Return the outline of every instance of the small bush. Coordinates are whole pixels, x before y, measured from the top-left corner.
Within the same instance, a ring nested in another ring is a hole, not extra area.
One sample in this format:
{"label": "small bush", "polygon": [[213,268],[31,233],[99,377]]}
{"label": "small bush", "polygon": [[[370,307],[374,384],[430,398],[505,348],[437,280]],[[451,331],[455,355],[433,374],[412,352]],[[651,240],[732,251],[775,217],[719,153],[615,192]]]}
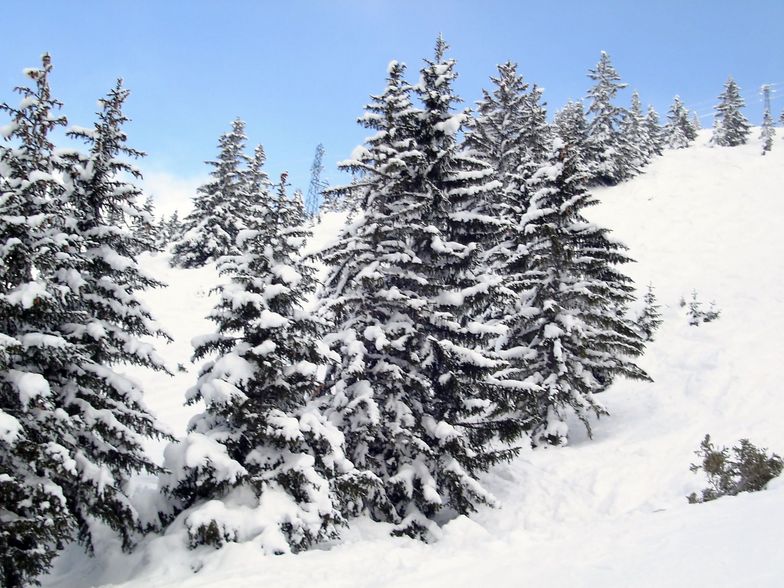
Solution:
{"label": "small bush", "polygon": [[706,435],[700,445],[700,449],[694,453],[703,459],[701,464],[692,464],[689,469],[695,473],[701,470],[707,475],[710,486],[702,490],[700,497],[695,492],[687,497],[690,504],[710,501],[726,495],[733,496],[741,492],[752,492],[762,490],[769,481],[781,474],[784,467],[784,461],[775,453],[769,456],[765,448],[759,449],[747,439],[741,439],[738,444],[729,449],[725,447],[716,448],[711,441],[710,435]]}
{"label": "small bush", "polygon": [[[710,303],[708,310],[702,310],[702,302],[698,300],[697,294],[696,290],[692,290],[692,298],[688,305],[687,315],[689,324],[693,326],[697,326],[703,323],[711,322],[719,318],[721,311],[716,308],[715,302]],[[685,300],[681,297],[680,305],[683,307],[687,305]]]}

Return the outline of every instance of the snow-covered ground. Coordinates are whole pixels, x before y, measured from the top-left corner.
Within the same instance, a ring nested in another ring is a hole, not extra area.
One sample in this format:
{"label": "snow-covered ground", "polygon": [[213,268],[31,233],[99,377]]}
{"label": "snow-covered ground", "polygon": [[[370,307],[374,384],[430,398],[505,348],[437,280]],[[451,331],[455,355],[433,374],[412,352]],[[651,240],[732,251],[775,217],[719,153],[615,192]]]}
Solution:
{"label": "snow-covered ground", "polygon": [[[108,539],[89,560],[73,548],[60,558],[44,586],[120,585],[129,588],[222,586],[333,587],[591,586],[784,586],[784,480],[776,479],[767,491],[689,506],[684,496],[703,487],[703,480],[688,470],[705,432],[725,446],[747,436],[757,445],[784,452],[784,388],[779,371],[784,363],[784,142],[779,136],[773,152],[762,158],[757,144],[733,148],[708,148],[708,132],[703,132],[694,148],[668,152],[647,168],[645,174],[620,186],[600,191],[601,205],[589,212],[592,219],[612,228],[639,262],[627,269],[641,288],[653,281],[665,321],[641,363],[655,383],[619,382],[600,397],[612,415],[594,423],[594,438],[572,437],[569,447],[523,452],[515,461],[489,472],[485,481],[503,506],[447,523],[442,540],[429,546],[413,540],[389,538],[387,527],[365,520],[355,521],[339,543],[298,555],[263,556],[256,545],[248,544],[188,551],[180,534],[149,538],[132,555],[119,554],[116,541]],[[146,299],[176,341],[160,348],[174,368],[181,362],[190,371],[170,377],[139,372],[151,408],[180,436],[194,408],[182,407],[185,389],[195,381],[196,368],[189,363],[191,337],[211,331],[204,317],[212,305],[208,292],[218,279],[214,269],[172,270],[161,255],[145,259],[145,267],[170,285],[167,289],[150,293]],[[703,302],[715,301],[722,314],[716,322],[690,327],[679,299],[689,299],[694,288]],[[329,240],[340,224],[334,217],[319,227],[317,241]],[[152,444],[149,450],[160,460],[162,444]]]}

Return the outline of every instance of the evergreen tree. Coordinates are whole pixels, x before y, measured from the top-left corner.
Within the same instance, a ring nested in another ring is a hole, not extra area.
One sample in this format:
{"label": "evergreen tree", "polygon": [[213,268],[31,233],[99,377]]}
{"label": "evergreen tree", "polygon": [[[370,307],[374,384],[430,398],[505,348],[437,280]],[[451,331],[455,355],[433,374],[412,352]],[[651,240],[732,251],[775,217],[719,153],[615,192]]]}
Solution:
{"label": "evergreen tree", "polygon": [[492,288],[470,273],[478,256],[476,241],[466,242],[475,226],[484,230],[485,216],[468,208],[472,193],[493,200],[498,185],[487,180],[493,171],[459,150],[455,136],[466,114],[450,110],[456,99],[451,89],[455,61],[443,59],[445,44],[439,39],[434,60],[427,62],[418,91],[425,107],[419,110],[411,104],[411,88],[404,80],[404,65],[391,63],[385,92],[373,98],[360,122],[375,133],[344,167],[362,172],[361,179],[349,187],[365,213],[343,233],[339,242],[324,254],[331,269],[322,294],[322,313],[336,324],[330,340],[343,360],[328,376],[330,417],[345,433],[349,459],[364,472],[365,493],[360,507],[376,519],[397,522],[396,532],[427,538],[439,535],[433,519],[443,508],[466,514],[492,499],[476,480],[477,473],[511,452],[489,450],[487,440],[497,434],[502,423],[492,421],[491,409],[500,401],[487,376],[502,364],[484,355],[476,342],[491,328],[460,313],[484,307],[483,296]]}
{"label": "evergreen tree", "polygon": [[556,136],[580,159],[580,163],[582,167],[586,166],[585,153],[588,134],[588,127],[582,102],[576,102],[570,101],[555,115],[554,126]]}
{"label": "evergreen tree", "polygon": [[[502,363],[490,358],[484,351],[490,340],[504,327],[492,313],[507,295],[501,279],[485,266],[483,253],[498,243],[508,222],[497,216],[491,204],[502,186],[491,167],[462,151],[457,143],[456,135],[468,112],[454,112],[450,106],[460,101],[451,88],[456,76],[454,59],[445,59],[446,43],[439,36],[433,61],[426,60],[416,91],[423,105],[414,141],[424,160],[422,189],[431,201],[430,225],[442,230],[443,244],[434,234],[419,257],[424,263],[428,287],[423,289],[431,299],[431,334],[438,342],[434,349],[437,360],[430,368],[429,377],[434,386],[436,417],[449,422],[477,421],[465,427],[464,436],[474,444],[474,467],[482,470],[512,454],[507,451],[491,451],[486,444],[495,435],[509,440],[521,435],[521,425],[513,418],[494,419],[493,411],[502,411],[510,402],[512,383],[498,384],[493,376]],[[526,135],[527,160],[531,162],[549,135],[540,101],[541,93],[535,87],[525,100],[524,118]],[[456,499],[458,512],[471,512],[475,499],[469,495]],[[474,405],[478,402],[486,403],[484,412]]]}
{"label": "evergreen tree", "polygon": [[523,173],[529,158],[528,139],[530,132],[526,124],[524,110],[531,107],[531,101],[526,93],[528,86],[517,72],[516,64],[509,62],[498,66],[499,76],[490,78],[495,87],[492,92],[483,89],[483,98],[477,103],[476,114],[467,121],[464,146],[469,155],[481,160],[495,170],[496,178],[502,185],[501,190],[497,191],[498,200],[492,203],[497,209],[496,216],[501,217],[505,216],[510,205],[510,199],[518,199],[517,194],[525,190],[525,180]]}
{"label": "evergreen tree", "polygon": [[266,154],[262,145],[258,145],[254,150],[254,156],[249,160],[247,168],[244,173],[245,192],[248,198],[248,204],[253,211],[257,212],[265,213],[265,204],[268,199],[268,195],[272,188],[272,184],[264,167],[266,160]]}
{"label": "evergreen tree", "polygon": [[730,77],[725,84],[724,90],[719,97],[719,103],[715,108],[714,128],[711,142],[716,145],[723,146],[734,146],[745,144],[750,133],[750,124],[740,110],[746,105],[740,94],[740,89],[734,80]]}
{"label": "evergreen tree", "polygon": [[[100,102],[101,110],[92,131],[74,127],[68,134],[71,138],[83,140],[88,146],[87,154],[66,155],[70,205],[81,250],[73,270],[78,275],[78,298],[72,302],[71,319],[61,325],[64,336],[80,346],[88,361],[73,365],[65,407],[79,426],[73,433],[85,471],[90,477],[73,489],[75,514],[80,524],[80,539],[90,546],[91,538],[86,522],[93,517],[99,518],[122,536],[125,549],[132,546],[134,533],[143,530],[144,525],[123,492],[131,475],[142,471],[155,472],[160,471],[143,452],[142,438],[166,436],[145,406],[139,386],[116,369],[134,365],[167,372],[162,359],[146,339],[152,336],[169,337],[155,321],[138,294],[145,289],[164,286],[143,272],[134,259],[137,250],[154,245],[154,235],[111,225],[109,220],[123,214],[133,225],[151,227],[151,197],[142,208],[136,204],[143,198],[142,190],[124,178],[141,178],[141,173],[127,161],[144,154],[126,145],[127,137],[122,127],[128,120],[121,110],[129,94],[120,81]],[[77,280],[73,274],[58,278],[64,285]]]}
{"label": "evergreen tree", "polygon": [[571,410],[582,420],[590,433],[589,416],[606,414],[605,410],[594,398],[594,393],[602,389],[607,378],[619,374],[634,378],[647,378],[646,374],[629,360],[643,351],[643,342],[632,324],[616,311],[633,300],[633,287],[630,279],[615,267],[629,261],[624,246],[609,238],[608,231],[584,220],[583,210],[597,202],[583,187],[585,175],[579,166],[579,159],[558,139],[554,145],[549,165],[542,167],[534,180],[537,188],[524,224],[531,237],[527,258],[520,270],[521,287],[529,293],[527,308],[510,327],[507,337],[513,346],[506,349],[507,357],[515,359],[525,374],[529,392],[519,396],[519,410],[528,419],[534,443],[564,443],[567,436],[566,416]]}
{"label": "evergreen tree", "polygon": [[662,323],[660,308],[657,302],[652,284],[649,284],[645,295],[643,298],[643,308],[636,322],[638,329],[642,335],[643,339],[647,342],[652,341],[654,333]]}
{"label": "evergreen tree", "polygon": [[142,438],[161,435],[155,420],[145,409],[138,386],[114,370],[113,365],[132,363],[162,369],[152,347],[139,338],[160,332],[133,292],[156,283],[140,274],[130,253],[134,240],[124,229],[106,224],[113,207],[131,214],[138,190],[116,176],[134,170],[114,157],[139,154],[124,146],[123,117],[119,108],[127,93],[118,86],[105,101],[94,131],[74,130],[71,135],[86,138],[92,146],[88,156],[65,150],[57,157],[49,133],[66,120],[54,114],[60,103],[51,98],[47,80],[52,65],[46,55],[41,69],[27,70],[36,88],[19,88],[24,98],[20,108],[1,107],[12,116],[10,138],[16,146],[2,149],[2,209],[0,229],[5,243],[0,297],[4,371],[0,377],[0,408],[11,426],[0,444],[0,461],[5,475],[0,483],[0,508],[6,514],[0,522],[3,585],[21,585],[46,570],[56,551],[74,537],[92,551],[91,524],[97,519],[120,534],[124,549],[132,546],[134,535],[145,526],[125,493],[131,474],[158,469],[143,453]]}
{"label": "evergreen tree", "polygon": [[619,175],[623,178],[628,178],[638,174],[651,158],[652,154],[648,152],[649,142],[645,120],[642,110],[639,94],[635,91],[632,96],[630,109],[623,111],[620,127],[620,135],[618,161]]}
{"label": "evergreen tree", "polygon": [[180,220],[178,211],[175,210],[170,216],[169,219],[164,222],[161,230],[162,238],[162,249],[168,248],[168,245],[179,240],[182,232],[182,225]]}
{"label": "evergreen tree", "polygon": [[692,126],[696,132],[702,129],[702,124],[701,126],[700,118],[697,112],[693,112],[692,115]]}
{"label": "evergreen tree", "polygon": [[[136,238],[136,242],[133,251],[135,256],[144,252],[154,252],[160,250],[159,243],[161,239],[160,228],[155,221],[154,201],[152,195],[146,195],[143,206],[134,205],[130,213],[131,219],[130,225]],[[128,218],[122,209],[118,208],[113,211],[113,215]],[[142,152],[137,152],[136,156],[143,156]]]}
{"label": "evergreen tree", "polygon": [[234,253],[237,235],[244,225],[249,203],[244,168],[247,159],[243,152],[245,145],[245,123],[238,119],[233,122],[231,131],[223,135],[218,142],[219,154],[218,159],[207,163],[214,169],[210,173],[212,180],[198,188],[192,211],[188,214],[184,222],[182,238],[174,245],[172,264],[186,268],[199,267],[213,261],[217,261],[221,256]]}
{"label": "evergreen tree", "polygon": [[770,86],[764,84],[763,89],[765,108],[763,115],[763,118],[760,139],[762,143],[762,153],[764,155],[772,149],[773,143],[773,139],[775,135],[775,130],[773,118],[770,109]]}
{"label": "evergreen tree", "polygon": [[622,111],[612,103],[619,91],[628,85],[620,82],[621,78],[611,63],[608,54],[602,50],[599,64],[589,71],[588,77],[596,83],[588,92],[588,97],[591,101],[588,111],[590,120],[587,147],[586,151],[590,165],[591,175],[594,182],[605,184],[614,184],[624,179],[624,171],[619,164],[621,149],[621,137],[619,130]]}
{"label": "evergreen tree", "polygon": [[169,241],[168,236],[168,220],[165,214],[161,214],[160,219],[155,228],[157,237],[156,244],[156,250],[163,251],[167,246]]}
{"label": "evergreen tree", "polygon": [[681,102],[679,96],[675,96],[674,100],[667,117],[668,122],[664,129],[665,141],[668,147],[674,149],[686,148],[696,137],[696,132],[689,120],[688,112]]}
{"label": "evergreen tree", "polygon": [[66,121],[56,113],[62,104],[51,96],[48,80],[52,67],[49,55],[44,54],[41,68],[25,70],[34,87],[15,88],[22,96],[20,107],[0,106],[12,121],[4,130],[4,138],[12,143],[0,146],[0,344],[0,472],[0,584],[15,587],[37,582],[35,577],[47,571],[58,550],[75,535],[76,525],[64,487],[79,480],[80,475],[73,460],[73,442],[67,439],[73,420],[56,411],[62,408],[54,380],[62,377],[71,361],[80,357],[80,351],[57,331],[57,326],[67,314],[67,306],[57,284],[48,278],[58,267],[71,260],[67,239],[61,229],[64,220],[59,216],[65,193],[63,184],[56,178],[61,169],[54,157],[50,133]]}
{"label": "evergreen tree", "polygon": [[547,122],[546,104],[542,100],[543,90],[534,83],[529,92],[523,96],[521,117],[522,121],[522,137],[525,150],[524,164],[521,170],[523,177],[526,181],[531,177],[542,163],[546,160],[552,138],[552,131]]}
{"label": "evergreen tree", "polygon": [[646,133],[649,142],[647,150],[650,155],[661,155],[665,144],[665,140],[663,130],[660,125],[659,116],[654,107],[649,105],[645,121]]}
{"label": "evergreen tree", "polygon": [[[301,307],[315,287],[315,267],[301,260],[299,251],[308,235],[303,225],[304,215],[301,204],[287,199],[284,174],[274,199],[263,189],[256,194],[247,229],[238,231],[237,254],[222,257],[218,269],[232,281],[218,288],[220,300],[209,317],[217,324],[217,332],[196,342],[195,357],[217,356],[205,364],[195,387],[188,392],[188,403],[205,401],[206,410],[192,420],[186,440],[167,449],[165,466],[172,472],[162,479],[163,489],[174,499],[174,512],[189,509],[185,522],[192,547],[203,544],[219,546],[226,542],[255,540],[265,552],[276,553],[302,550],[321,540],[336,536],[342,506],[331,481],[349,472],[352,465],[343,457],[341,436],[308,401],[318,389],[317,371],[326,359],[319,343],[321,324]],[[232,509],[238,504],[254,513],[247,524]]]}

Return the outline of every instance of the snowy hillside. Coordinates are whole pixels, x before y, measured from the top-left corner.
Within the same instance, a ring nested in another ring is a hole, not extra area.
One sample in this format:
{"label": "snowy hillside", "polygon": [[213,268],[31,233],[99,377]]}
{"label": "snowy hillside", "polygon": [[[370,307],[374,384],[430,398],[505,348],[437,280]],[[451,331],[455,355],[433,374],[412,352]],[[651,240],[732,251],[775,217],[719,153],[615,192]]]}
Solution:
{"label": "snowy hillside", "polygon": [[[274,585],[278,587],[507,586],[780,586],[784,580],[784,480],[778,478],[767,491],[689,506],[684,496],[705,486],[702,479],[688,470],[698,444],[706,433],[725,446],[745,437],[774,451],[784,452],[784,391],[778,371],[784,356],[784,291],[782,219],[784,215],[784,143],[779,137],[772,152],[762,157],[757,142],[736,148],[710,148],[706,130],[692,148],[665,152],[638,177],[619,186],[598,191],[602,204],[589,212],[592,219],[612,228],[638,262],[627,269],[641,289],[652,281],[665,319],[641,364],[655,383],[620,381],[599,397],[612,415],[594,424],[594,439],[588,440],[576,425],[568,447],[524,451],[513,463],[495,468],[484,479],[503,506],[448,522],[440,541],[430,546],[414,540],[389,538],[387,525],[355,521],[339,543],[297,555],[263,556],[254,543],[230,544],[219,551],[206,547],[188,552],[182,535],[148,538],[132,555],[120,555],[115,539],[98,546],[95,559],[86,559],[76,547],[67,551],[44,582],[45,586],[121,585],[128,588]],[[182,435],[193,408],[182,406],[185,390],[194,383],[198,367],[189,364],[190,338],[212,330],[204,317],[213,303],[208,292],[218,279],[214,268],[175,271],[160,254],[144,259],[145,268],[170,285],[167,289],[147,293],[146,300],[175,340],[160,350],[174,370],[181,363],[189,370],[172,377],[135,372],[147,391],[147,403],[175,435]],[[717,321],[690,327],[680,298],[690,299],[693,289],[705,305],[714,300],[721,314]],[[334,216],[318,228],[317,241],[328,242],[340,224]],[[161,444],[149,448],[155,459],[161,461]],[[149,481],[139,480],[140,495]]]}

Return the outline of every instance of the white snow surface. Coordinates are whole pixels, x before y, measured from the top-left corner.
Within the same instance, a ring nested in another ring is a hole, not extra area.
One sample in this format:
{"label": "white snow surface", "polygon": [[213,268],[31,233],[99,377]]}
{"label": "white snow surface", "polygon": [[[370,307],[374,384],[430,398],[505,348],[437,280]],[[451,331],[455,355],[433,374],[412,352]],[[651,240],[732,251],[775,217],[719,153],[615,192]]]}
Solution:
{"label": "white snow surface", "polygon": [[[588,212],[591,221],[611,227],[638,262],[627,268],[641,291],[653,281],[665,321],[641,363],[655,383],[619,381],[599,398],[612,414],[594,423],[592,441],[574,424],[569,447],[522,451],[514,462],[495,468],[482,479],[501,505],[446,523],[436,544],[388,536],[390,526],[363,519],[353,521],[340,540],[300,554],[264,555],[254,542],[188,551],[182,527],[145,539],[132,555],[121,554],[118,541],[106,532],[91,560],[74,547],[61,556],[43,584],[48,587],[117,586],[136,588],[178,586],[183,588],[263,586],[290,587],[414,587],[524,586],[683,587],[780,586],[784,580],[784,479],[774,480],[766,491],[690,506],[684,496],[705,486],[703,478],[688,471],[698,444],[707,432],[720,444],[729,445],[744,437],[781,454],[784,450],[784,393],[779,372],[784,354],[784,289],[782,219],[784,215],[784,143],[778,138],[771,153],[762,158],[758,143],[732,148],[709,147],[707,129],[692,148],[668,151],[636,178],[619,186],[595,191],[602,203]],[[182,407],[185,390],[196,382],[196,368],[188,363],[191,338],[213,330],[204,318],[215,300],[206,294],[219,280],[214,269],[172,270],[160,254],[142,259],[146,269],[170,284],[167,289],[148,293],[146,301],[176,340],[160,349],[171,365],[184,362],[190,372],[173,377],[133,371],[146,390],[145,400],[177,436],[184,437],[187,420],[199,407]],[[717,321],[693,327],[678,303],[695,289],[703,302],[715,301],[722,314]],[[336,215],[317,227],[312,250],[334,239],[340,221]],[[138,496],[149,495],[153,480],[138,480]],[[149,448],[160,461],[161,444]]]}

